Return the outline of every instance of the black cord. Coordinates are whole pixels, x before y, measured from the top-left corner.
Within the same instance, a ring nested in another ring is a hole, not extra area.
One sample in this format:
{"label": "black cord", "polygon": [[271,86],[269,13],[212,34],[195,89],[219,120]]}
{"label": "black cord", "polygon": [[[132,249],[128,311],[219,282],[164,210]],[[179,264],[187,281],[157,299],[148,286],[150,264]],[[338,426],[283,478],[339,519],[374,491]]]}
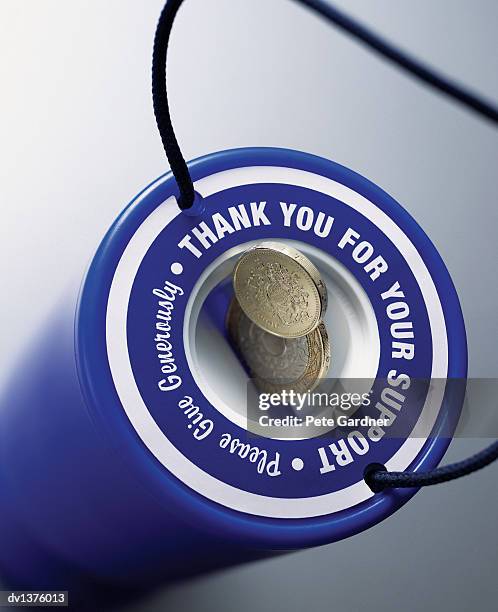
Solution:
{"label": "black cord", "polygon": [[154,111],[157,124],[167,158],[180,191],[178,202],[181,209],[190,208],[194,202],[195,194],[193,184],[184,158],[178,144],[171,120],[167,90],[166,72],[168,44],[174,20],[183,0],[168,0],[163,9],[158,22],[154,39],[152,69],[152,95]]}
{"label": "black cord", "polygon": [[[476,94],[453,82],[448,78],[409,55],[366,27],[340,11],[323,0],[293,0],[311,9],[379,54],[421,81],[463,105],[468,109],[495,124],[498,123],[498,108],[492,103],[485,100]],[[172,124],[167,93],[166,72],[168,44],[174,20],[178,11],[184,0],[167,0],[159,19],[155,35],[152,68],[152,94],[154,111],[159,131],[170,166],[179,188],[179,197],[178,202],[181,209],[191,208],[195,195],[193,184],[187,165],[179,147]]]}
{"label": "black cord", "polygon": [[[293,0],[308,7],[379,54],[421,81],[458,102],[470,110],[495,124],[498,123],[498,108],[492,103],[487,101],[412,57],[366,27],[340,11],[323,0]],[[154,43],[152,69],[152,92],[154,111],[159,131],[170,166],[179,188],[178,206],[183,210],[190,208],[194,204],[195,196],[194,186],[188,168],[177,141],[171,121],[167,91],[166,70],[168,45],[174,20],[178,11],[184,0],[167,0],[158,22]],[[365,470],[364,476],[367,483],[374,492],[379,492],[387,488],[427,486],[455,479],[485,467],[498,458],[498,441],[470,458],[425,473],[411,472],[387,472],[385,466],[378,464],[370,464]]]}
{"label": "black cord", "polygon": [[388,472],[384,466],[380,464],[370,464],[365,470],[364,477],[369,487],[375,492],[380,492],[387,488],[406,488],[426,486],[442,483],[462,477],[483,468],[498,459],[498,440],[486,448],[467,459],[426,472]]}

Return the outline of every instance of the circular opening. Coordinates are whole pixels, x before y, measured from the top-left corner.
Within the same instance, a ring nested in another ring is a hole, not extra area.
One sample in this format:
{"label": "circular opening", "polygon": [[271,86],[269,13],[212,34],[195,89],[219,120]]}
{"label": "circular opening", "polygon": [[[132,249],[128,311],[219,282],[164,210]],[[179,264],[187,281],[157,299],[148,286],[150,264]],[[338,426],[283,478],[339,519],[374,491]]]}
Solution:
{"label": "circular opening", "polygon": [[[187,305],[184,332],[184,343],[189,367],[198,386],[205,397],[221,414],[240,427],[247,429],[247,401],[248,385],[252,384],[245,369],[228,341],[224,330],[226,310],[232,293],[231,277],[235,263],[242,253],[260,241],[251,241],[229,250],[212,262],[203,272],[194,287]],[[334,384],[341,384],[341,392],[348,391],[348,378],[355,392],[368,392],[377,373],[380,353],[380,340],[374,311],[366,293],[347,268],[325,252],[301,241],[284,241],[306,255],[318,269],[327,287],[328,293],[328,306],[323,319],[328,332],[331,348],[331,361],[328,373],[324,377],[330,381],[327,391],[331,392]]]}

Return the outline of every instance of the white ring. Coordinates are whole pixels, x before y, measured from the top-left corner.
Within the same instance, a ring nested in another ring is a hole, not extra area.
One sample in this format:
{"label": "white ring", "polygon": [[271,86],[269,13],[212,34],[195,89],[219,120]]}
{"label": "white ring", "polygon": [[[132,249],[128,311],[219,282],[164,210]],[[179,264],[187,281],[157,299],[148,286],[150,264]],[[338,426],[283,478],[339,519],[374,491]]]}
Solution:
{"label": "white ring", "polygon": [[[344,265],[324,251],[301,241],[286,239],[285,243],[299,250],[316,264],[324,280],[328,277],[328,308],[323,319],[325,325],[329,319],[328,332],[333,344],[331,369],[322,378],[339,379],[345,383],[348,379],[355,380],[354,391],[369,393],[378,371],[381,350],[377,318],[367,293],[350,270]],[[203,269],[191,291],[185,310],[183,339],[185,355],[191,375],[203,395],[222,415],[242,429],[248,429],[248,413],[241,407],[245,404],[248,382],[247,375],[223,337],[217,332],[219,342],[214,350],[212,335],[206,342],[210,344],[204,356],[200,355],[196,343],[196,330],[203,304],[211,291],[231,274],[236,260],[243,252],[261,240],[253,240],[249,242],[243,242],[223,253]],[[347,338],[340,339],[334,316],[330,316],[333,304],[341,304],[343,318],[339,317],[341,326],[346,323]],[[347,357],[341,362],[341,345],[345,339],[349,345]],[[231,358],[239,364],[237,371],[227,369]],[[303,430],[297,427],[291,440],[300,439]],[[316,435],[322,435],[323,431],[318,430]],[[234,389],[241,393],[235,396]]]}
{"label": "white ring", "polygon": [[[128,418],[146,446],[167,469],[189,487],[211,500],[238,511],[273,518],[307,518],[328,515],[356,505],[372,497],[373,493],[363,480],[341,490],[319,496],[303,498],[279,498],[264,496],[238,489],[211,476],[189,460],[167,439],[150,414],[140,394],[133,375],[128,351],[126,327],[128,305],[133,283],[142,260],[158,235],[179,213],[175,198],[170,197],[147,217],[133,236],[124,251],[116,269],[109,294],[106,318],[106,340],[109,363],[116,390]],[[362,214],[377,226],[388,237],[405,259],[413,273],[421,291],[428,312],[433,342],[433,364],[431,378],[446,379],[448,366],[448,346],[444,316],[437,292],[430,274],[414,245],[389,216],[364,197],[348,187],[325,177],[301,170],[282,167],[254,166],[228,170],[208,176],[196,182],[195,189],[204,197],[236,186],[263,183],[289,184],[315,190],[335,198]],[[417,432],[428,431],[436,421],[438,410],[432,409],[442,405],[445,385],[435,385],[428,395],[421,414],[412,434],[385,466],[390,470],[402,471],[412,463],[426,442],[426,438],[417,437]],[[136,204],[167,179],[162,178],[155,182],[136,200]]]}

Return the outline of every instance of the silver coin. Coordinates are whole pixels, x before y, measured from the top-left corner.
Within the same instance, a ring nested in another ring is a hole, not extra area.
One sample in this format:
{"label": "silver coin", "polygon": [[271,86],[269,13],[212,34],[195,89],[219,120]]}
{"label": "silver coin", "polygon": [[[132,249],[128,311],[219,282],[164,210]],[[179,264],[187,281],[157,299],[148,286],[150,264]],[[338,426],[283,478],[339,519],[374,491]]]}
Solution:
{"label": "silver coin", "polygon": [[269,333],[258,326],[244,313],[237,299],[233,298],[228,311],[226,324],[232,343],[248,370],[258,390],[264,392],[279,392],[285,389],[292,389],[297,392],[306,392],[315,388],[328,371],[330,363],[330,345],[325,327],[322,322],[309,334],[296,338],[282,338]]}
{"label": "silver coin", "polygon": [[259,327],[271,334],[285,338],[298,338],[310,333],[317,327],[327,306],[327,290],[318,270],[311,261],[296,249],[277,242],[262,242],[244,253],[235,265],[233,276],[234,292],[244,313]]}

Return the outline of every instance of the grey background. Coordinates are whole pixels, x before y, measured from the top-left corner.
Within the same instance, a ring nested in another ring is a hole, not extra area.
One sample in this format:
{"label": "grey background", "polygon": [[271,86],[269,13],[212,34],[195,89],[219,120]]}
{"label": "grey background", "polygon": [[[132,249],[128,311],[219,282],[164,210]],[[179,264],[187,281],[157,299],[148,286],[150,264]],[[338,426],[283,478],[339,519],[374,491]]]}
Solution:
{"label": "grey background", "polygon": [[[496,163],[498,150],[496,134],[492,127],[416,84],[289,0],[189,0],[182,10],[173,34],[169,77],[175,126],[187,158],[237,146],[265,145],[295,148],[331,158],[367,176],[400,201],[428,233],[444,258],[459,292],[467,324],[471,376],[495,377],[498,332]],[[150,99],[150,56],[155,23],[163,1],[104,0],[0,0],[0,192],[1,196],[0,255],[0,382],[69,281],[78,276],[109,224],[131,197],[167,168],[155,126]],[[361,535],[336,544],[238,568],[168,589],[125,609],[244,610],[467,610],[472,607],[496,609],[496,567],[498,562],[496,466],[463,480],[423,491],[390,519]],[[405,3],[392,0],[343,0],[336,3],[424,59],[494,99],[498,99],[498,67],[496,41],[498,6],[495,0],[420,0]],[[445,460],[461,458],[483,446],[487,440],[459,440],[453,443]]]}

